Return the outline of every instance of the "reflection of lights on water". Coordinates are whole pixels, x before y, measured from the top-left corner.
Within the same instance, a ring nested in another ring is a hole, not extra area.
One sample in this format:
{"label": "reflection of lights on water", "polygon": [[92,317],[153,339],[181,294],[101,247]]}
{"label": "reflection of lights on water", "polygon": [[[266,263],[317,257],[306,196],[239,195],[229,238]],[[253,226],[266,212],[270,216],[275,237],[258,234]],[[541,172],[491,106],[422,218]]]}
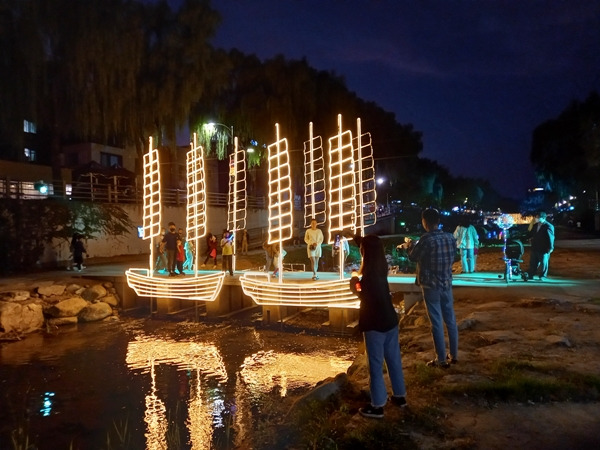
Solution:
{"label": "reflection of lights on water", "polygon": [[39,411],[41,412],[43,417],[45,417],[50,416],[50,415],[52,411],[53,402],[52,398],[56,395],[55,394],[54,392],[45,392],[43,398],[42,409]]}
{"label": "reflection of lights on water", "polygon": [[324,353],[299,354],[287,353],[279,353],[271,351],[261,351],[246,358],[242,366],[240,373],[242,380],[254,394],[271,392],[275,388],[279,389],[280,397],[285,397],[289,389],[293,389],[311,386],[326,378],[347,370],[351,363],[350,361]]}
{"label": "reflection of lights on water", "polygon": [[190,387],[187,426],[189,431],[192,448],[211,448],[213,428],[222,426],[221,415],[224,409],[223,392],[216,388],[203,393],[201,379],[203,375],[216,379],[220,384],[227,381],[227,373],[221,356],[215,345],[196,342],[181,342],[145,337],[138,337],[128,345],[126,362],[131,369],[141,369],[143,373],[151,373],[151,389],[146,399],[145,421],[147,425],[147,449],[167,448],[166,437],[168,429],[165,404],[159,397],[160,393],[156,387],[156,379],[155,366],[161,364],[172,365],[193,375]]}
{"label": "reflection of lights on water", "polygon": [[148,373],[150,366],[149,362],[153,361],[157,364],[169,364],[185,370],[199,370],[204,374],[213,375],[219,382],[227,382],[227,374],[223,360],[217,347],[213,344],[186,341],[180,342],[154,338],[137,336],[135,340],[129,343],[126,358],[126,362],[131,369],[141,369]]}
{"label": "reflection of lights on water", "polygon": [[151,390],[145,399],[145,411],[144,420],[148,426],[145,435],[147,442],[146,448],[150,450],[159,449],[167,449],[166,435],[168,427],[168,422],[166,416],[166,407],[164,403],[157,395],[155,366],[154,361],[150,361],[151,386]]}

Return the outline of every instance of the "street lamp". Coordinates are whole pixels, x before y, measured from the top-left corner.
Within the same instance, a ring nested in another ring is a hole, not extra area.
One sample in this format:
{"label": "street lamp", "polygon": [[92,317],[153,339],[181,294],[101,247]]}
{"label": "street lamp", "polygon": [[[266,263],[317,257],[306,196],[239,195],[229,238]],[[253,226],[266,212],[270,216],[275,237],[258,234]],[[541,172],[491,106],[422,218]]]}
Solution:
{"label": "street lamp", "polygon": [[229,126],[226,125],[221,123],[215,122],[210,122],[205,125],[208,129],[209,130],[216,131],[216,126],[220,126],[224,128],[228,131],[230,137],[233,139],[234,136],[233,125]]}
{"label": "street lamp", "polygon": [[[215,140],[216,143],[216,150],[217,158],[221,160],[227,156],[228,152],[226,143],[228,142],[233,146],[234,133],[233,126],[229,126],[222,123],[214,122],[204,123],[201,127],[200,141],[208,151],[210,154],[211,145],[211,141]],[[219,139],[218,132],[218,127],[220,127],[227,133],[229,140],[225,139],[223,135]],[[215,135],[217,135],[216,140]]]}

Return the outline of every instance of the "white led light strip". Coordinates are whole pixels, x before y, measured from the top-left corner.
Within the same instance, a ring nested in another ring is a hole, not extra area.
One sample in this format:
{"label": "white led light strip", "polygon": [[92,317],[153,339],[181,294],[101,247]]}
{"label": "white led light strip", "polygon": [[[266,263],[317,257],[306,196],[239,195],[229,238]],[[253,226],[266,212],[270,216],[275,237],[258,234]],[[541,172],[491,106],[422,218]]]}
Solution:
{"label": "white led light strip", "polygon": [[281,244],[292,237],[293,207],[292,201],[291,180],[289,158],[287,139],[281,139],[279,135],[279,124],[275,124],[276,132],[276,142],[268,146],[269,199],[269,204],[268,208],[269,214],[268,241],[271,245],[276,243]]}
{"label": "white led light strip", "polygon": [[355,294],[350,291],[348,279],[302,283],[270,283],[270,275],[263,272],[247,272],[240,277],[244,294],[250,296],[257,305],[277,305],[311,307],[351,308],[358,309],[360,303]]}
{"label": "white led light strip", "polygon": [[321,136],[313,137],[313,123],[309,123],[309,140],[304,143],[304,198],[305,202],[304,213],[304,227],[308,228],[312,219],[316,219],[318,225],[323,225],[326,221],[326,208],[325,163]]}
{"label": "white led light strip", "polygon": [[[238,138],[234,137],[234,152],[230,155],[229,162],[229,180],[228,203],[228,213],[227,226],[228,230],[236,231],[246,228],[247,193],[246,176],[246,157],[244,149],[238,149]],[[237,238],[234,237],[233,242],[232,271],[236,269],[236,250]]]}
{"label": "white led light strip", "polygon": [[341,113],[338,117],[338,134],[329,139],[328,203],[329,233],[329,243],[334,243],[335,234],[350,230],[354,232],[356,221],[356,191],[354,169],[354,155],[352,134],[350,130],[342,131],[342,118]]}
{"label": "white led light strip", "polygon": [[[158,150],[153,147],[153,140],[151,136],[149,139],[149,152],[143,157],[144,165],[143,190],[143,212],[142,239],[151,239],[160,234],[161,204],[161,193]],[[150,245],[149,267],[152,267],[154,260],[154,246],[151,240]]]}
{"label": "white led light strip", "polygon": [[153,277],[148,269],[128,269],[126,273],[128,284],[139,296],[147,297],[166,298],[175,298],[187,300],[206,301],[214,301],[220,292],[225,274],[224,272],[218,272],[181,278],[177,277]]}
{"label": "white led light strip", "polygon": [[357,220],[356,227],[360,234],[364,236],[366,227],[376,224],[376,197],[375,173],[372,142],[370,133],[361,134],[361,119],[357,118],[357,136],[354,141],[355,155],[355,169],[354,173],[355,177],[355,184],[357,188],[356,197],[356,216]]}
{"label": "white led light strip", "polygon": [[240,230],[246,228],[247,193],[246,174],[246,154],[244,149],[238,149],[238,137],[234,138],[235,145],[234,152],[230,155],[229,162],[229,181],[228,204],[228,218],[227,225],[229,230]]}
{"label": "white led light strip", "polygon": [[[205,175],[204,156],[203,148],[197,144],[197,135],[194,133],[190,151],[187,154],[187,210],[186,227],[187,239],[193,242],[194,248],[198,249],[198,240],[206,235],[207,209]],[[199,253],[200,252],[196,251],[194,266],[195,273],[197,272]]]}

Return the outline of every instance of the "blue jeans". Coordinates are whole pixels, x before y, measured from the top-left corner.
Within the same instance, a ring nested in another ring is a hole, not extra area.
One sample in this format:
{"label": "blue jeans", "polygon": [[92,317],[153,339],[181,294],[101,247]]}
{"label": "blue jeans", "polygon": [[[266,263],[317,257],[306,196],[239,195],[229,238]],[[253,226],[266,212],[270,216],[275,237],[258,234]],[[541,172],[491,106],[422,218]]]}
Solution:
{"label": "blue jeans", "polygon": [[406,396],[406,391],[403,373],[400,348],[398,336],[398,328],[397,326],[386,332],[370,331],[363,332],[364,336],[368,360],[370,378],[369,383],[370,387],[371,403],[373,407],[383,407],[387,402],[388,396],[383,374],[383,363],[385,359],[392,387],[393,395],[398,396]]}
{"label": "blue jeans", "polygon": [[458,359],[458,332],[453,304],[453,295],[451,286],[444,289],[437,289],[422,287],[423,296],[431,326],[431,331],[435,350],[438,362],[446,362],[446,348],[444,334],[444,322],[448,335],[450,355],[455,359]]}
{"label": "blue jeans", "polygon": [[465,249],[460,249],[462,272],[467,273],[471,273],[475,271],[475,265],[474,248],[463,248]]}

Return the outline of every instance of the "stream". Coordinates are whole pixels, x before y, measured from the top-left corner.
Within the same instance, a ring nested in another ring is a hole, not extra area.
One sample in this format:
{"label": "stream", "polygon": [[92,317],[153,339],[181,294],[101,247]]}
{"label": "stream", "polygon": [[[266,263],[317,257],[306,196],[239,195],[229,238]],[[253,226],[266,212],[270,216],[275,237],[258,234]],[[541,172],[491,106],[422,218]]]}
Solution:
{"label": "stream", "polygon": [[304,394],[319,381],[346,371],[356,355],[358,343],[357,337],[321,336],[264,329],[237,323],[202,323],[122,317],[105,322],[81,324],[48,332],[30,334],[20,341],[0,343],[0,449],[195,449],[248,447],[252,434],[261,429],[262,415],[287,396]]}

